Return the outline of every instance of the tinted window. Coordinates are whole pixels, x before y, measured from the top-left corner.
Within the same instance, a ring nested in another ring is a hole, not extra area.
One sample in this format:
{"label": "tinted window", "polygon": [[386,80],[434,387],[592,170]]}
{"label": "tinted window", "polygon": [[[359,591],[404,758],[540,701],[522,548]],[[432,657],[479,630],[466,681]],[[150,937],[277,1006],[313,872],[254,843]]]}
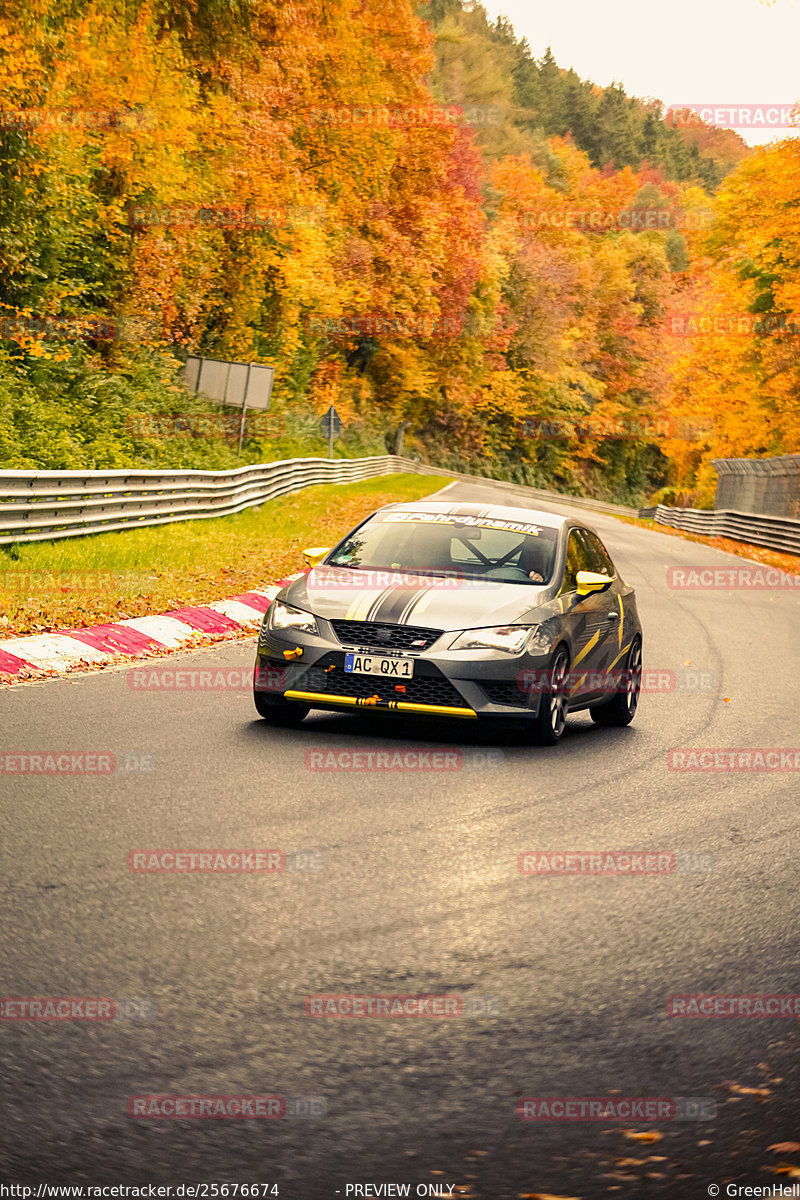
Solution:
{"label": "tinted window", "polygon": [[558,536],[557,529],[536,525],[534,520],[508,520],[501,518],[397,510],[372,517],[339,546],[326,561],[326,565],[350,568],[354,570],[375,569],[407,570],[432,575],[454,574],[467,577],[532,585],[545,583],[552,577]]}
{"label": "tinted window", "polygon": [[572,530],[569,535],[565,569],[561,592],[569,592],[577,589],[577,572],[584,570],[594,570],[590,563],[588,552],[577,530]]}
{"label": "tinted window", "polygon": [[613,562],[598,536],[589,530],[581,530],[582,536],[587,548],[588,555],[592,565],[589,569],[598,573],[606,574],[613,578],[616,573]]}

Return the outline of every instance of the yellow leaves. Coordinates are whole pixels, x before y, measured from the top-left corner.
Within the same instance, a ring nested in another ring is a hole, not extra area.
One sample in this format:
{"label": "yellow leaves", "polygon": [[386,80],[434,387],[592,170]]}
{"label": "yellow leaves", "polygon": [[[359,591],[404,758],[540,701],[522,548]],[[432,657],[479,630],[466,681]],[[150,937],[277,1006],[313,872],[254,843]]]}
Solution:
{"label": "yellow leaves", "polygon": [[624,1137],[629,1140],[644,1143],[652,1143],[663,1139],[663,1133],[653,1130],[639,1132],[628,1130],[622,1130]]}

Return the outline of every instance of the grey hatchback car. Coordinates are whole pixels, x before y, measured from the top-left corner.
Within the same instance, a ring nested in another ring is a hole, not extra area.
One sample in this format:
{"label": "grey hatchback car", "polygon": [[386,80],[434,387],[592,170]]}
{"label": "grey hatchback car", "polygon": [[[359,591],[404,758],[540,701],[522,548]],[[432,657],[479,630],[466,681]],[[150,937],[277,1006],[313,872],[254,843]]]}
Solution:
{"label": "grey hatchback car", "polygon": [[254,676],[254,700],[259,715],[276,725],[298,724],[312,708],[339,711],[357,709],[399,714],[519,723],[540,744],[554,744],[562,737],[568,712],[587,709],[598,725],[628,725],[636,710],[641,681],[642,632],[633,589],[624,582],[597,533],[582,521],[529,509],[468,503],[450,504],[425,500],[384,506],[364,520],[334,547],[306,550],[307,568],[287,583],[270,604],[260,630]]}

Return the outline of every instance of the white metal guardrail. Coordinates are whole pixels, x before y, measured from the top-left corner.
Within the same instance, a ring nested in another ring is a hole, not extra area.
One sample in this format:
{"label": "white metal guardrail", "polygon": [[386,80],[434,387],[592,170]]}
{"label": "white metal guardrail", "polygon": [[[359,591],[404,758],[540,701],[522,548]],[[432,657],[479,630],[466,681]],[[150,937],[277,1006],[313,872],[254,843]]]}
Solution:
{"label": "white metal guardrail", "polygon": [[682,530],[704,536],[720,536],[789,553],[800,554],[800,519],[751,514],[729,510],[704,510],[675,508],[659,505],[654,508],[640,510],[639,516]]}
{"label": "white metal guardrail", "polygon": [[800,553],[800,520],[733,512],[669,508],[665,506],[641,510],[542,490],[431,466],[401,456],[386,455],[357,459],[292,459],[222,471],[111,470],[107,471],[0,471],[0,544],[49,540],[188,520],[230,515],[312,485],[348,483],[394,473],[411,472],[475,481],[486,479],[494,487],[534,499],[622,515],[645,516],[667,525],[708,536],[723,536],[792,553]]}
{"label": "white metal guardrail", "polygon": [[223,471],[112,470],[108,471],[0,471],[0,544],[46,540],[232,514],[314,484],[345,483],[415,469],[416,465],[394,456],[387,455],[353,460],[293,459]]}

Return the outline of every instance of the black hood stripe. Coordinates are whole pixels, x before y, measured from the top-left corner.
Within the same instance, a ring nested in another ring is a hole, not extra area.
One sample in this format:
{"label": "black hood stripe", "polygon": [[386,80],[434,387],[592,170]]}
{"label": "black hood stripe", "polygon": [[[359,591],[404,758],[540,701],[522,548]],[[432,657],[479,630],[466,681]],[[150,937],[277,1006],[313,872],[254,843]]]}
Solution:
{"label": "black hood stripe", "polygon": [[378,620],[377,615],[384,602],[389,602],[394,593],[399,590],[407,591],[407,586],[401,583],[397,583],[389,586],[380,593],[372,603],[363,619],[368,622]]}
{"label": "black hood stripe", "polygon": [[368,615],[367,619],[371,621],[381,621],[389,623],[402,624],[406,622],[409,613],[422,594],[428,591],[433,584],[428,584],[423,587],[414,586],[406,584],[399,584],[389,591],[384,593],[372,607]]}

